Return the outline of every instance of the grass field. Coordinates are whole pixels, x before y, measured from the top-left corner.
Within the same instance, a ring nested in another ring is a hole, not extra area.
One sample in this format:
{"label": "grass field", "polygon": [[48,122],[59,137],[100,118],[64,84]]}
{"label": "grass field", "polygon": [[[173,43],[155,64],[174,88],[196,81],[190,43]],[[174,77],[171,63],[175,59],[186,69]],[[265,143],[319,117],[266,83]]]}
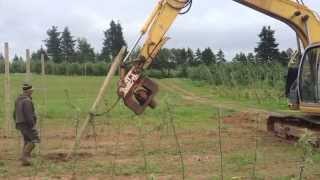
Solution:
{"label": "grass field", "polygon": [[[200,82],[195,82],[185,79],[167,79],[157,80],[160,86],[160,92],[157,97],[158,107],[154,110],[148,109],[144,115],[137,117],[120,102],[109,114],[97,117],[95,123],[96,137],[90,125],[82,140],[78,155],[66,161],[65,156],[69,151],[74,140],[78,125],[81,124],[95,98],[104,77],[84,77],[48,76],[45,80],[38,76],[33,76],[32,82],[35,87],[34,100],[40,120],[42,141],[35,155],[33,167],[21,167],[17,161],[21,148],[21,139],[16,131],[11,138],[0,138],[0,179],[71,179],[75,177],[79,179],[182,179],[183,173],[186,179],[221,179],[221,154],[224,179],[279,179],[290,179],[298,177],[302,151],[292,143],[281,140],[265,131],[265,118],[270,111],[286,112],[286,100],[263,94],[273,94],[272,89],[229,89],[221,87],[212,87]],[[320,152],[315,152],[312,157],[313,163],[305,164],[305,179],[320,179]],[[106,94],[105,102],[99,110],[100,113],[109,108],[117,99],[115,84],[116,78],[112,87]],[[12,94],[13,100],[19,93],[19,89],[24,79],[24,75],[12,75],[11,80],[13,89]],[[0,108],[0,121],[3,126],[3,108]],[[251,93],[255,94],[256,98],[244,98]],[[219,119],[221,119],[221,134],[219,137]],[[3,102],[3,92],[0,93],[0,101]],[[0,76],[0,84],[3,84],[3,76]],[[222,144],[221,153],[219,146],[220,139]]]}

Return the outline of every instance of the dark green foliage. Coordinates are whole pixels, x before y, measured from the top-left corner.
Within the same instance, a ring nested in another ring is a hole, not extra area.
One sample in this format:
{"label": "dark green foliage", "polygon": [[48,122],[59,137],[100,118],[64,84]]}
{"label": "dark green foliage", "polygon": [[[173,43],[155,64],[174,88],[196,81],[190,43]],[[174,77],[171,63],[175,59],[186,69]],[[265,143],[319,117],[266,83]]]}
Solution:
{"label": "dark green foliage", "polygon": [[211,48],[207,47],[209,48],[204,49],[204,50],[201,54],[201,62],[207,65],[214,64],[216,63],[216,57],[214,53],[212,52]]}
{"label": "dark green foliage", "polygon": [[[161,49],[158,55],[154,61],[153,62],[151,66],[151,68],[155,69],[160,71],[162,75],[162,77],[170,77],[171,71],[176,68],[176,64],[175,61],[171,61],[173,60],[173,56],[171,50],[166,48],[162,48],[164,49]],[[154,73],[156,74],[158,73]],[[157,76],[159,75],[155,75]]]}
{"label": "dark green foliage", "polygon": [[279,64],[267,65],[269,64],[254,65],[256,64],[232,63],[227,63],[223,64],[214,64],[207,66],[201,65],[197,67],[188,67],[188,78],[195,80],[205,81],[210,84],[219,86],[220,85],[232,87],[239,86],[249,86],[259,82],[266,86],[273,87],[280,87],[284,88],[283,86],[284,80],[284,76],[286,72],[286,68]]}
{"label": "dark green foliage", "polygon": [[105,39],[104,39],[102,51],[100,56],[100,60],[108,62],[116,56],[122,47],[122,46],[126,46],[126,43],[123,36],[122,29],[122,28],[119,22],[117,23],[116,23],[112,20],[110,23],[110,28],[105,31],[104,33]]}
{"label": "dark green foliage", "polygon": [[279,63],[283,65],[283,66],[287,66],[289,62],[290,58],[292,54],[289,53],[291,52],[281,51],[280,55],[279,56]]}
{"label": "dark green foliage", "polygon": [[58,32],[58,27],[56,26],[52,26],[51,29],[50,29],[47,31],[48,39],[45,40],[45,47],[46,45],[48,55],[50,56],[55,63],[61,63],[63,60],[61,56],[62,54],[61,45],[60,32]]}
{"label": "dark green foliage", "polygon": [[5,65],[4,58],[1,53],[0,55],[0,73],[4,73],[5,69]]}
{"label": "dark green foliage", "polygon": [[26,71],[26,65],[24,61],[23,61],[21,57],[19,57],[16,55],[15,55],[11,64],[10,68],[10,72],[23,73]]}
{"label": "dark green foliage", "polygon": [[78,42],[77,53],[76,51],[77,56],[77,60],[79,63],[90,62],[94,62],[95,60],[95,55],[94,50],[91,46],[87,41],[85,38],[80,38],[76,41]]}
{"label": "dark green foliage", "polygon": [[274,36],[275,32],[276,31],[272,30],[270,26],[266,27],[265,25],[262,29],[261,33],[259,34],[260,42],[258,42],[258,46],[255,49],[257,60],[261,63],[276,63],[277,60],[279,60],[279,52],[278,45]]}
{"label": "dark green foliage", "polygon": [[0,62],[3,61],[4,61],[4,57],[3,54],[0,53]]}
{"label": "dark green foliage", "polygon": [[62,56],[64,61],[69,62],[74,62],[75,60],[75,42],[76,42],[70,32],[68,28],[69,27],[65,27],[63,33],[62,31],[61,40],[61,46],[60,44]]}
{"label": "dark green foliage", "polygon": [[256,58],[253,53],[248,53],[246,60],[247,58],[247,62],[252,63],[256,63]]}
{"label": "dark green foliage", "polygon": [[224,53],[221,49],[219,49],[216,55],[216,59],[218,63],[226,63],[226,61]]}
{"label": "dark green foliage", "polygon": [[244,53],[240,52],[241,53],[236,54],[232,61],[235,62],[246,64],[249,62],[248,58]]}
{"label": "dark green foliage", "polygon": [[193,66],[197,65],[196,59],[192,49],[190,48],[188,48],[186,54],[187,60],[186,60],[189,65]]}
{"label": "dark green foliage", "polygon": [[47,54],[43,48],[41,47],[40,49],[35,52],[34,51],[31,55],[31,61],[34,62],[40,62],[41,58],[41,54],[44,54],[44,60],[47,61],[49,60],[49,58]]}

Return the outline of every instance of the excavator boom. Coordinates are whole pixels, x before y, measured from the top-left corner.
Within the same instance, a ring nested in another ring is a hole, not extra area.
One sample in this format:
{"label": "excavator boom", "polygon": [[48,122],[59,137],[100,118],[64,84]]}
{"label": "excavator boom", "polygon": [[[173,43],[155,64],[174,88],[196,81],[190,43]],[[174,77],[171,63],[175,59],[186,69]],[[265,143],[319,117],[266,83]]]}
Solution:
{"label": "excavator boom", "polygon": [[305,48],[311,44],[320,43],[320,23],[318,15],[306,6],[297,2],[293,0],[234,0],[234,1],[251,8],[255,10],[263,13],[269,16],[279,20],[285,23],[291,27],[298,35],[304,47]]}
{"label": "excavator boom", "polygon": [[[138,59],[134,61],[133,65],[128,72],[123,66],[120,73],[121,74],[118,91],[118,95],[123,98],[125,105],[137,114],[141,114],[148,106],[154,108],[156,104],[153,99],[158,90],[158,85],[151,80],[147,78],[142,76],[143,70],[147,68],[152,62],[162,47],[166,42],[169,38],[165,36],[167,32],[176,18],[179,14],[183,14],[186,12],[182,12],[184,9],[189,10],[192,4],[192,0],[160,0],[149,17],[141,30],[141,34],[135,44],[136,45],[143,35],[147,33],[145,42],[139,52]],[[124,62],[126,62],[135,47],[134,46],[125,59]]]}

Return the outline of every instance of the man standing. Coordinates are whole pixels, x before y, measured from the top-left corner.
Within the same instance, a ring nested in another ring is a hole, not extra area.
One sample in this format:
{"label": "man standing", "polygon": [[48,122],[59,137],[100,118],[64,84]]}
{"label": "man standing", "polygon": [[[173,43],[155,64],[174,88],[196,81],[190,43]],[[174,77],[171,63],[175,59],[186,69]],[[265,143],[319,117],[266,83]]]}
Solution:
{"label": "man standing", "polygon": [[32,101],[32,97],[33,89],[31,85],[27,84],[23,84],[22,91],[23,89],[23,93],[16,99],[15,104],[14,114],[13,114],[16,125],[16,129],[20,131],[23,137],[24,141],[24,145],[22,155],[20,159],[22,161],[22,165],[25,166],[30,166],[31,164],[31,153],[32,151],[35,147],[35,143],[39,143],[40,141],[36,127],[37,119],[35,112],[34,106]]}

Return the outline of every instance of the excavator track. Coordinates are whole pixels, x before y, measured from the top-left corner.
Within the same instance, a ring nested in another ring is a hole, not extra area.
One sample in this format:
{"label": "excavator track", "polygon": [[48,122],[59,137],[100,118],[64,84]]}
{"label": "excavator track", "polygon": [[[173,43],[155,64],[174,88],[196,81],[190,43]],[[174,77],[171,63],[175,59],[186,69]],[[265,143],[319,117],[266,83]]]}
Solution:
{"label": "excavator track", "polygon": [[288,116],[270,115],[267,121],[267,127],[268,131],[273,133],[277,136],[291,141],[296,141],[305,134],[306,130],[307,130],[312,133],[312,139],[311,137],[310,142],[315,148],[320,148],[320,118],[318,117]]}

